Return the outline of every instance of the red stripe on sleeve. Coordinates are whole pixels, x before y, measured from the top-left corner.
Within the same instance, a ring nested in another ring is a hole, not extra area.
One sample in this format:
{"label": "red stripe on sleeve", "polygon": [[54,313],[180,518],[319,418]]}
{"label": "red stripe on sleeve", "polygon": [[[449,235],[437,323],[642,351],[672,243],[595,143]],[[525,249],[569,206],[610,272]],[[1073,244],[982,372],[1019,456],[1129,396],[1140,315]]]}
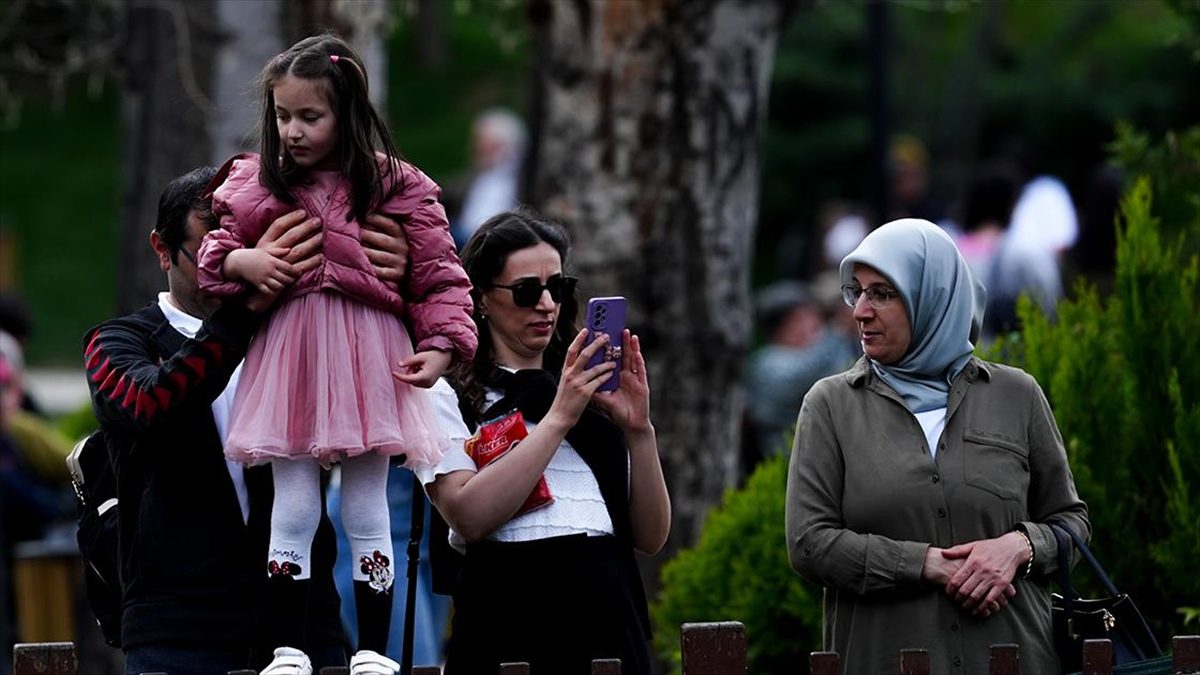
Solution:
{"label": "red stripe on sleeve", "polygon": [[197,356],[189,356],[184,359],[184,364],[186,365],[194,372],[197,379],[202,379],[204,376],[206,365],[204,360]]}
{"label": "red stripe on sleeve", "polygon": [[136,384],[131,383],[126,392],[121,404],[122,407],[128,409],[137,399],[140,389]]}
{"label": "red stripe on sleeve", "polygon": [[105,379],[109,374],[111,363],[110,358],[106,357],[104,361],[96,371],[96,372],[92,374],[91,379],[93,382],[98,383]]}
{"label": "red stripe on sleeve", "polygon": [[187,379],[185,375],[177,371],[169,373],[168,378],[176,387],[176,393],[181,395],[185,392],[187,385]]}
{"label": "red stripe on sleeve", "polygon": [[224,353],[221,345],[215,342],[203,342],[202,344],[210,353],[214,363],[218,364],[222,361]]}
{"label": "red stripe on sleeve", "polygon": [[126,389],[129,385],[129,381],[124,374],[122,375],[117,382],[115,388],[109,394],[109,399],[116,401],[125,393]]}

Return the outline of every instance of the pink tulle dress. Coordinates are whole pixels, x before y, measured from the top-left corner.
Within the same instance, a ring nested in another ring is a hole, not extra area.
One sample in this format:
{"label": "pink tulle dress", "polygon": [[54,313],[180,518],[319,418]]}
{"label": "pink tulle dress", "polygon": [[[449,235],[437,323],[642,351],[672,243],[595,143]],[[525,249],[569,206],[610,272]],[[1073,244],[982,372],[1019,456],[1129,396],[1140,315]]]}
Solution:
{"label": "pink tulle dress", "polygon": [[[301,277],[279,301],[250,344],[238,383],[226,446],[226,457],[252,465],[280,458],[312,457],[324,465],[363,454],[404,455],[406,467],[416,468],[434,465],[441,457],[428,391],[397,381],[391,374],[398,362],[414,353],[414,337],[420,349],[439,348],[469,359],[475,348],[474,326],[470,316],[469,282],[455,255],[436,185],[413,167],[406,165],[408,192],[387,201],[379,212],[397,215],[410,244],[410,262],[405,295],[378,280],[360,244],[358,224],[349,215],[348,184],[333,172],[315,173],[313,181],[293,191],[301,208],[322,216],[324,263]],[[298,206],[279,203],[257,180],[257,156],[237,161],[231,160],[217,177],[225,180],[213,195],[214,212],[221,218],[221,228],[207,234],[198,257],[200,287],[220,295],[244,291],[241,285],[221,278],[221,264],[230,250],[253,245],[273,220]],[[417,334],[411,338],[402,315]]]}
{"label": "pink tulle dress", "polygon": [[393,314],[362,304],[330,290],[295,297],[274,311],[250,345],[237,388],[225,455],[249,465],[280,457],[311,456],[326,466],[340,459],[372,452],[392,456],[405,454],[407,466],[426,466],[440,459],[427,392],[396,380],[391,374],[395,364],[414,353],[410,338],[401,321]]}

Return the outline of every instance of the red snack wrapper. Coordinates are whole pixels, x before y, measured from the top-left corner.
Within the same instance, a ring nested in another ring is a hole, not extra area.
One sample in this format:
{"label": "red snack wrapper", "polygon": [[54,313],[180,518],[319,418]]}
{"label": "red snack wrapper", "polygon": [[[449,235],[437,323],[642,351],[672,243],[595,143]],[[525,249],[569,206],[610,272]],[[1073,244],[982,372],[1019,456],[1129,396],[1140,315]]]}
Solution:
{"label": "red snack wrapper", "polygon": [[[471,438],[466,441],[465,450],[480,469],[503,456],[528,435],[522,413],[518,410],[508,415],[482,424]],[[531,493],[514,515],[514,517],[552,503],[553,499],[543,474],[539,479]]]}

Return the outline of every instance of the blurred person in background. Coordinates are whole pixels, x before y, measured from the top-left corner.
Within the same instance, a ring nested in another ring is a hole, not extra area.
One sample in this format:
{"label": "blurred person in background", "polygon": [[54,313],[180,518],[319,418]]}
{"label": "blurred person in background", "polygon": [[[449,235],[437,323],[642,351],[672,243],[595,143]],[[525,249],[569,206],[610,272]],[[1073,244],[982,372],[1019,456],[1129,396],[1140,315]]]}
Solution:
{"label": "blurred person in background", "polygon": [[794,427],[801,402],[811,386],[820,379],[840,371],[852,362],[855,356],[852,345],[827,328],[824,309],[807,285],[794,281],[781,281],[766,287],[756,296],[756,312],[766,343],[750,355],[746,374],[747,406],[759,460],[787,451],[786,436]]}
{"label": "blurred person in background", "polygon": [[23,464],[34,477],[47,487],[60,489],[66,497],[70,480],[65,461],[72,448],[73,442],[42,417],[25,406],[30,399],[25,388],[25,377],[22,347],[17,338],[0,329],[0,351],[7,359],[11,373],[12,382],[10,386],[16,399],[7,413],[6,430]]}
{"label": "blurred person in background", "polygon": [[[15,292],[5,291],[0,293],[0,332],[6,333],[16,339],[22,350],[27,343],[33,331],[33,321],[28,305],[22,296]],[[28,390],[24,388],[21,405],[22,409],[39,416],[45,417],[43,410]]]}
{"label": "blurred person in background", "polygon": [[[12,576],[15,548],[18,543],[41,538],[52,523],[68,518],[73,511],[66,487],[43,480],[31,465],[13,433],[13,422],[18,416],[27,415],[21,408],[22,395],[20,366],[22,357],[16,339],[6,333],[0,333],[0,644],[5,656],[0,661],[8,661],[13,644],[21,639],[15,630],[17,609]],[[61,457],[58,463],[65,469]]]}
{"label": "blurred person in background", "polygon": [[474,120],[471,133],[471,148],[473,173],[466,190],[459,213],[452,223],[452,233],[459,250],[484,221],[496,214],[516,207],[518,203],[521,171],[526,149],[527,137],[524,123],[518,115],[504,108],[492,108],[482,112]]}
{"label": "blurred person in background", "polygon": [[908,217],[922,218],[939,224],[945,217],[945,208],[932,196],[929,186],[929,155],[924,143],[914,135],[900,134],[893,139],[889,153],[889,168],[891,207],[890,219]]}

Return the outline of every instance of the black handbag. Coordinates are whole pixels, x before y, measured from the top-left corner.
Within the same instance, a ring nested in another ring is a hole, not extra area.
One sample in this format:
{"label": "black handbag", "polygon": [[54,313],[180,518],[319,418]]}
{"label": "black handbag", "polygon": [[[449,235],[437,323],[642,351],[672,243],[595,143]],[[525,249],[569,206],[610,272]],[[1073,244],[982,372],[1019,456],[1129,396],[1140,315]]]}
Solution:
{"label": "black handbag", "polygon": [[[1058,561],[1058,583],[1063,594],[1052,594],[1052,616],[1055,647],[1061,662],[1063,673],[1073,673],[1081,670],[1083,642],[1089,639],[1107,639],[1112,642],[1113,665],[1130,664],[1162,656],[1162,651],[1143,617],[1130,596],[1119,591],[1079,535],[1069,528],[1054,524],[1049,524],[1057,541]],[[1091,599],[1080,598],[1069,580],[1073,543],[1109,595],[1105,598]]]}

